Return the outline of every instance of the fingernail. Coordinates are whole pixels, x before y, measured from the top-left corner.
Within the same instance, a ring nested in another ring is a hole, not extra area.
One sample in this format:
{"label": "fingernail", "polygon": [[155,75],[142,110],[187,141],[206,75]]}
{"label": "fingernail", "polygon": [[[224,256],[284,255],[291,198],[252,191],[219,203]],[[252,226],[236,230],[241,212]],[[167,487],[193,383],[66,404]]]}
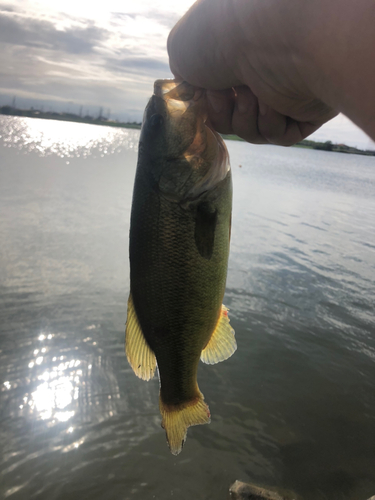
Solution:
{"label": "fingernail", "polygon": [[265,116],[267,114],[268,110],[268,106],[263,103],[264,102],[258,101],[259,108],[259,112],[261,116]]}
{"label": "fingernail", "polygon": [[221,112],[223,108],[223,97],[214,91],[207,91],[206,95],[210,105],[217,114]]}

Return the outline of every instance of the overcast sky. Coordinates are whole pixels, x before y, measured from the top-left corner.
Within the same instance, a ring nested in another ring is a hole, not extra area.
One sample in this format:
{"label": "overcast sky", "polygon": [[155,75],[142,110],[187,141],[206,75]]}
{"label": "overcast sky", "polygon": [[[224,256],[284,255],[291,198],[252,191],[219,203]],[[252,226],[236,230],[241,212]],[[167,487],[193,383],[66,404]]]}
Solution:
{"label": "overcast sky", "polygon": [[[106,116],[110,109],[111,117],[123,120],[140,121],[148,98],[152,92],[153,81],[158,78],[168,78],[172,76],[169,69],[166,48],[167,35],[172,27],[194,1],[190,0],[103,0],[99,2],[84,0],[0,0],[0,105],[10,104],[15,96],[17,107],[43,106],[44,110],[52,109],[78,112],[83,105],[83,112],[98,113],[101,106]],[[320,140],[329,140],[375,149],[375,144],[344,117],[340,117],[321,130],[316,138]]]}
{"label": "overcast sky", "polygon": [[58,106],[78,110],[80,106],[110,109],[113,116],[141,119],[143,110],[155,79],[171,77],[166,50],[166,39],[169,31],[191,4],[193,0],[162,1],[135,0],[106,0],[99,2],[76,0],[12,0],[8,1],[0,0],[0,104],[16,96],[17,106],[37,100],[43,103],[45,109]]}

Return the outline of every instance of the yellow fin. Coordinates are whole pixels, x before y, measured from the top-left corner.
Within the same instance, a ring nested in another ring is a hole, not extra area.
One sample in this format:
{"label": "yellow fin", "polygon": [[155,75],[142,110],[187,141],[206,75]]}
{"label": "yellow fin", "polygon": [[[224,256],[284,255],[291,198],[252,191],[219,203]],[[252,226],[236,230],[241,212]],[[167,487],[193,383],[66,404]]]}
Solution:
{"label": "yellow fin", "polygon": [[210,412],[208,407],[203,398],[203,395],[200,393],[199,397],[186,403],[178,405],[165,405],[159,396],[159,406],[162,417],[162,427],[166,430],[167,439],[170,450],[173,455],[178,455],[181,451],[185,441],[188,427],[203,424],[210,423]]}
{"label": "yellow fin", "polygon": [[132,295],[130,292],[128,302],[128,307],[125,340],[125,350],[128,361],[136,375],[140,378],[147,381],[153,378],[156,367],[156,359],[155,355],[147,343],[142,332],[133,303]]}
{"label": "yellow fin", "polygon": [[231,356],[236,351],[237,347],[233,329],[230,325],[227,309],[223,304],[220,317],[215,329],[208,343],[201,353],[201,360],[205,363],[210,364],[214,364],[225,360]]}

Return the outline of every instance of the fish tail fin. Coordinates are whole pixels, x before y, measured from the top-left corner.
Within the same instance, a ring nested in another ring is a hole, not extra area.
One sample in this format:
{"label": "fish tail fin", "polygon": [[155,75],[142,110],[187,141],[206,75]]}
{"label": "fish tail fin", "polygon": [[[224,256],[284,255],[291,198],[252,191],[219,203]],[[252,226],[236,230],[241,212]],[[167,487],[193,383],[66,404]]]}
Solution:
{"label": "fish tail fin", "polygon": [[162,426],[166,432],[168,444],[173,455],[178,455],[181,451],[185,441],[188,427],[203,424],[210,423],[210,413],[208,405],[204,401],[203,395],[199,392],[199,396],[193,400],[177,405],[171,405],[163,403],[161,394],[159,398],[159,406],[162,417]]}

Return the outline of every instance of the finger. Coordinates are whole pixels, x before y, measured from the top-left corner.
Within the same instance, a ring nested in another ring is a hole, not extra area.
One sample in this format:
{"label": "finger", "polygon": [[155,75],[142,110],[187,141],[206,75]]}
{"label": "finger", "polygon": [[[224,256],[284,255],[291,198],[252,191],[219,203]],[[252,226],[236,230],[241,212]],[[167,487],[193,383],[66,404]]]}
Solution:
{"label": "finger", "polygon": [[277,145],[288,146],[295,144],[314,132],[324,123],[300,122],[279,113],[261,102],[259,103],[258,128],[259,132],[269,143]]}
{"label": "finger", "polygon": [[245,86],[235,87],[236,96],[232,118],[232,125],[233,133],[237,134],[238,136],[251,143],[258,144],[264,144],[268,142],[260,133],[258,127],[258,100],[249,87]]}
{"label": "finger", "polygon": [[207,91],[206,94],[208,106],[208,117],[212,126],[217,132],[225,134],[233,134],[232,123],[232,118],[235,96],[232,88],[220,91]]}

